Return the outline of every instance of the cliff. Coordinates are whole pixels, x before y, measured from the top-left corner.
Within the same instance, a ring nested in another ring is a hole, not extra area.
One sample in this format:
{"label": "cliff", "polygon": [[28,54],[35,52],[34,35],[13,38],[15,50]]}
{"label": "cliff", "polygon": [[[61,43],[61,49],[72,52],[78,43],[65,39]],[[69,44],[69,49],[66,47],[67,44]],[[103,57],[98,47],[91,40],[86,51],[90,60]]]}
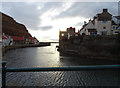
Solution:
{"label": "cliff", "polygon": [[14,36],[18,36],[31,37],[31,35],[28,31],[24,25],[17,22],[11,17],[3,13],[2,14],[2,32],[9,35]]}

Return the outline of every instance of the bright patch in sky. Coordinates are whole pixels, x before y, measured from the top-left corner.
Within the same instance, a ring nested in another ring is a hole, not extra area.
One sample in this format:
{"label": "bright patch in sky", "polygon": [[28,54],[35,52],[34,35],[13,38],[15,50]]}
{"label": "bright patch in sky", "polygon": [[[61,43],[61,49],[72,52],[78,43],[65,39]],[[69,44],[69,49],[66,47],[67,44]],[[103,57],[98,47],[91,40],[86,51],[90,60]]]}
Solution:
{"label": "bright patch in sky", "polygon": [[36,8],[39,10],[42,8],[39,6]]}

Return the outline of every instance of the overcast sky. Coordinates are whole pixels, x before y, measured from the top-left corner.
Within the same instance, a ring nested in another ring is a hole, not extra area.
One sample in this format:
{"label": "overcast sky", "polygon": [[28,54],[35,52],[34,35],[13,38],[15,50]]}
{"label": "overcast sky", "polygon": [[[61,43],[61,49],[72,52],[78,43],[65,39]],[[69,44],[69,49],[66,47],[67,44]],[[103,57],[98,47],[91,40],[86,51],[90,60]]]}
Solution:
{"label": "overcast sky", "polygon": [[2,7],[1,11],[6,14],[14,18],[16,21],[25,25],[32,36],[35,36],[38,40],[43,41],[49,41],[58,40],[59,36],[59,29],[62,30],[66,30],[66,28],[71,27],[75,27],[76,29],[77,30],[81,28],[84,22],[84,21],[88,21],[88,20],[93,18],[97,13],[101,13],[103,8],[107,8],[109,12],[113,15],[117,15],[118,11],[118,3],[116,2],[2,2]]}

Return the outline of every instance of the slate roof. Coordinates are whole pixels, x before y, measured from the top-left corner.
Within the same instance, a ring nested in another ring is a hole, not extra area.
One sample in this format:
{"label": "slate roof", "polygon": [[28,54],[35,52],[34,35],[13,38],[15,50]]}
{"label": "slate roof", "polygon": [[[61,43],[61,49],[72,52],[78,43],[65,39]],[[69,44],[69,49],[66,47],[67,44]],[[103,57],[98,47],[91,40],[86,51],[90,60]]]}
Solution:
{"label": "slate roof", "polygon": [[117,25],[113,20],[112,21],[112,25]]}
{"label": "slate roof", "polygon": [[113,16],[116,18],[119,20],[120,20],[120,16]]}

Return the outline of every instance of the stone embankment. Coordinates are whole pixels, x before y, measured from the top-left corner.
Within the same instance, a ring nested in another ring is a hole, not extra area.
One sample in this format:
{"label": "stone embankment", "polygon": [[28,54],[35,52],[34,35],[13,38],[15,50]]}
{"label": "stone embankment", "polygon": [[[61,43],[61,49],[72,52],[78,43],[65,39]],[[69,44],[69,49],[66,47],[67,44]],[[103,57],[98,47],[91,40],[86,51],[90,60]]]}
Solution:
{"label": "stone embankment", "polygon": [[107,36],[109,35],[103,36],[91,36],[83,35],[85,36],[80,35],[82,36],[74,36],[69,39],[66,39],[64,38],[59,41],[59,48],[61,53],[66,54],[74,55],[78,55],[82,57],[90,58],[103,59],[115,60],[120,61],[120,36],[118,35],[113,35]]}
{"label": "stone embankment", "polygon": [[2,47],[2,54],[5,55],[3,54],[9,50],[11,50],[21,48],[34,47],[39,47],[46,46],[50,46],[50,43],[42,43],[40,44],[27,44],[17,45],[13,45]]}

